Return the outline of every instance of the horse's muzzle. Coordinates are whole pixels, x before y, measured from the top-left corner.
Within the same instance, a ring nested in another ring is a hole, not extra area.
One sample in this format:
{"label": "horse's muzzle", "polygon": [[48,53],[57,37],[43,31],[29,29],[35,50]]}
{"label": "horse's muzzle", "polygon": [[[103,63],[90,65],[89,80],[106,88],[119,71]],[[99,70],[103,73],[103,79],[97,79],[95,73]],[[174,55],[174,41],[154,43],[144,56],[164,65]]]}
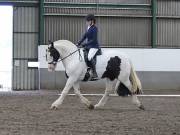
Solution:
{"label": "horse's muzzle", "polygon": [[55,71],[56,65],[57,64],[48,64],[48,71],[53,72],[51,71]]}

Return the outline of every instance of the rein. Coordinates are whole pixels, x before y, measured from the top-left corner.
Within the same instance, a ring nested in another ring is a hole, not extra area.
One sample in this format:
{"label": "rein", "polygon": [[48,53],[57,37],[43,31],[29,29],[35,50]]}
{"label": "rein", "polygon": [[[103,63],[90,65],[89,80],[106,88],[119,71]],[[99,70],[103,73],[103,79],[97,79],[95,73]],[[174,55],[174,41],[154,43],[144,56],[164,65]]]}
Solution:
{"label": "rein", "polygon": [[79,60],[81,61],[82,60],[82,56],[80,52],[80,48],[77,49],[77,50],[71,53],[63,58],[58,60],[57,62],[55,61],[53,61],[47,64],[52,64],[63,61],[64,60],[69,57],[73,54],[77,52],[78,50],[79,54]]}
{"label": "rein", "polygon": [[57,62],[58,62],[62,61],[70,56],[78,51],[79,53],[79,60],[82,60],[82,57],[80,53],[80,49],[78,48],[77,50],[71,53],[63,58],[58,60]]}

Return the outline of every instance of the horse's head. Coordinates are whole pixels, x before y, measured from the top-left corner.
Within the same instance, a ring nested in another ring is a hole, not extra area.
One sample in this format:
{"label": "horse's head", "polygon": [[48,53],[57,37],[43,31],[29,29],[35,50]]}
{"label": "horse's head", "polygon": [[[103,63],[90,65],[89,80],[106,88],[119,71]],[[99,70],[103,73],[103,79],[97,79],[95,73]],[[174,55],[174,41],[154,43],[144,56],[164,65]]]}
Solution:
{"label": "horse's head", "polygon": [[60,57],[60,55],[58,51],[54,46],[54,42],[50,42],[50,45],[48,45],[48,49],[46,51],[46,59],[48,63],[48,71],[54,71],[57,65],[57,63]]}

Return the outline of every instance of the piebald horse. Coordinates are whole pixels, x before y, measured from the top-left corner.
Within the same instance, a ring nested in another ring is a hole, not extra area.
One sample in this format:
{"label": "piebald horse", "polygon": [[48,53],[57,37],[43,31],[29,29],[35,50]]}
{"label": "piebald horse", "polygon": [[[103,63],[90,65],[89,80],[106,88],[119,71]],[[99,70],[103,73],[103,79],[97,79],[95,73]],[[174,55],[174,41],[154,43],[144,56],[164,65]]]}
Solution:
{"label": "piebald horse", "polygon": [[59,41],[51,42],[48,46],[48,48],[46,52],[46,56],[48,64],[48,71],[54,71],[59,61],[62,61],[64,67],[68,78],[65,86],[59,98],[51,104],[51,109],[58,109],[67,95],[72,86],[76,95],[80,98],[81,102],[85,104],[89,109],[94,109],[99,108],[104,106],[108,99],[110,94],[113,90],[120,96],[132,96],[132,102],[140,109],[144,110],[144,105],[138,100],[137,94],[141,94],[142,90],[141,83],[133,67],[131,60],[124,54],[119,53],[115,54],[115,53],[107,50],[103,52],[102,56],[97,56],[97,62],[96,69],[100,80],[101,79],[105,79],[106,85],[105,92],[103,96],[98,103],[94,106],[87,98],[82,95],[80,91],[80,87],[79,83],[85,79],[85,77],[88,82],[88,76],[90,80],[91,72],[87,75],[88,68],[84,60],[83,51],[70,41],[64,40],[57,40]]}

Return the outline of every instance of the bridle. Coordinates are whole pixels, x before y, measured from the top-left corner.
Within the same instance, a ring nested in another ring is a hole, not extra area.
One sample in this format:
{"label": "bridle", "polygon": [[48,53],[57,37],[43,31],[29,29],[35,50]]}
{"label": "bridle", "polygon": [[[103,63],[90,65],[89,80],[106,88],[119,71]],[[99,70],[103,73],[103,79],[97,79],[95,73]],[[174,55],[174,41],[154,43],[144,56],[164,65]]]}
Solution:
{"label": "bridle", "polygon": [[[68,55],[63,58],[58,59],[57,61],[52,60],[51,62],[48,62],[48,64],[52,64],[56,65],[57,63],[62,61],[69,57],[73,54],[77,52],[79,52],[79,60],[81,61],[82,60],[82,56],[80,52],[80,48],[78,48],[78,49],[74,51]],[[46,50],[46,62],[47,60],[47,48]]]}

